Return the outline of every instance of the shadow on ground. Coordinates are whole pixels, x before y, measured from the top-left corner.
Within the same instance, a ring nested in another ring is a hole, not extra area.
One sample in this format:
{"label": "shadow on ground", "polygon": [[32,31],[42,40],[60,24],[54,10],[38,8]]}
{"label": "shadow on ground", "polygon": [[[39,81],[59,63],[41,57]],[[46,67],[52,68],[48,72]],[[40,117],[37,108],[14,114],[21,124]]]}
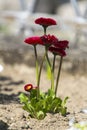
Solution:
{"label": "shadow on ground", "polygon": [[16,93],[18,94],[13,94],[7,95],[9,94],[2,94],[4,93],[0,94],[0,104],[4,104],[2,105],[7,104],[14,102],[15,103],[19,103],[19,101],[18,96],[19,96],[21,92]]}
{"label": "shadow on ground", "polygon": [[14,89],[14,86],[18,86],[24,84],[24,81],[22,80],[14,81],[12,78],[8,76],[9,77],[5,76],[0,76],[0,104],[8,104],[12,102],[16,103],[20,102],[18,101],[18,97],[21,92],[19,92],[16,94],[15,94],[11,91],[15,91],[13,90],[17,88],[15,87]]}
{"label": "shadow on ground", "polygon": [[8,130],[8,126],[9,128],[8,124],[1,120],[0,121],[0,130]]}

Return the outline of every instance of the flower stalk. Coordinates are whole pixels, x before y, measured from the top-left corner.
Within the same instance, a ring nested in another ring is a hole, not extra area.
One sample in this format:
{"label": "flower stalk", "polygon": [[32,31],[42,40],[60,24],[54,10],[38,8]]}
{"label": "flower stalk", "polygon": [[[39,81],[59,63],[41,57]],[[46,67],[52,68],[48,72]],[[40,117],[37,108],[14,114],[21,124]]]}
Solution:
{"label": "flower stalk", "polygon": [[55,65],[56,57],[55,53],[53,59],[53,63],[52,70],[54,74]]}
{"label": "flower stalk", "polygon": [[[54,68],[53,69],[48,56],[48,50],[47,47],[45,47],[45,52],[46,52],[46,60],[48,64],[50,69],[50,72],[51,72],[51,90],[53,90],[54,91],[54,73],[53,70]],[[53,62],[56,62],[53,60]],[[54,63],[53,64],[54,64]],[[54,67],[54,66],[53,67]]]}
{"label": "flower stalk", "polygon": [[38,63],[37,52],[36,45],[34,45],[34,49],[35,57],[36,69],[36,74],[37,86],[38,86],[37,89],[37,99],[39,96],[39,90],[40,92],[38,84],[39,76],[39,67]]}
{"label": "flower stalk", "polygon": [[36,45],[34,45],[34,48],[35,58],[36,70],[36,78],[38,82],[38,63],[37,52]]}
{"label": "flower stalk", "polygon": [[55,91],[55,96],[57,93],[58,87],[60,75],[62,65],[63,57],[61,55],[60,60],[59,66],[58,70],[56,82]]}
{"label": "flower stalk", "polygon": [[54,92],[54,71],[55,65],[56,55],[54,55],[53,59],[53,63],[51,71],[51,88]]}
{"label": "flower stalk", "polygon": [[37,86],[38,86],[39,88],[40,84],[41,73],[43,65],[45,59],[46,53],[45,53],[42,60],[39,71],[38,78]]}
{"label": "flower stalk", "polygon": [[46,31],[47,27],[43,26],[44,31],[44,35],[46,35]]}

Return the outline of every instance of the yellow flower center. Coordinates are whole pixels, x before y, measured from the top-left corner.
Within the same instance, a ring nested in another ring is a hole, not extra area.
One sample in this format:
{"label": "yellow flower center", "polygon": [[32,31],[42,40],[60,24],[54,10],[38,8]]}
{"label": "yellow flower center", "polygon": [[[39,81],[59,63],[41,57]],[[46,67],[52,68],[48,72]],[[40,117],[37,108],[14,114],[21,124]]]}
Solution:
{"label": "yellow flower center", "polygon": [[31,88],[30,84],[28,87],[27,85],[27,90],[31,89]]}

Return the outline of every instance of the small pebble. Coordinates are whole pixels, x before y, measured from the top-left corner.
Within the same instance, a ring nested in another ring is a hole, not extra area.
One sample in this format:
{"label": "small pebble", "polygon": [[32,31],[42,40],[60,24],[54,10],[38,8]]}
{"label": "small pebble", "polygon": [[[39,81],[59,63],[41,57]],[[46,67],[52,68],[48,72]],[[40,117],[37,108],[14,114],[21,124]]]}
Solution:
{"label": "small pebble", "polygon": [[81,112],[87,114],[87,109],[82,109]]}

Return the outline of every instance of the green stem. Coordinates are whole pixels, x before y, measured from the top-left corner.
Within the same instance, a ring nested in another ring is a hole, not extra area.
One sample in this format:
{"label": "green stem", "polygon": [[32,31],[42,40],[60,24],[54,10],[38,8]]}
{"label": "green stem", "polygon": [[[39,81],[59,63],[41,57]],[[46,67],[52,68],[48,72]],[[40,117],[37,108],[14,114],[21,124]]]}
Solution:
{"label": "green stem", "polygon": [[53,65],[51,71],[51,88],[54,92],[54,73],[55,63],[56,55],[54,55],[53,61]]}
{"label": "green stem", "polygon": [[46,35],[46,31],[47,27],[43,26],[44,30],[44,35]]}
{"label": "green stem", "polygon": [[55,91],[54,90],[54,74],[52,70],[51,71],[51,90]]}
{"label": "green stem", "polygon": [[41,71],[42,71],[43,63],[45,59],[46,53],[45,53],[42,60],[40,67],[39,73],[38,76],[38,80],[37,85],[39,88],[40,83]]}
{"label": "green stem", "polygon": [[59,69],[58,70],[56,83],[55,92],[55,96],[57,93],[58,87],[60,75],[62,64],[63,57],[61,55],[60,60]]}
{"label": "green stem", "polygon": [[56,56],[57,55],[54,55],[53,60],[53,65],[52,70],[54,74],[55,63],[56,57]]}
{"label": "green stem", "polygon": [[[39,76],[38,72],[39,74],[38,69],[39,68],[38,63],[37,52],[36,45],[34,45],[34,49],[35,57],[36,69],[36,78],[38,83],[38,74]],[[37,88],[37,99],[39,96],[39,85]]]}
{"label": "green stem", "polygon": [[46,59],[51,69],[51,65],[48,55],[48,49],[47,48],[49,47],[45,47]]}
{"label": "green stem", "polygon": [[46,46],[45,50],[46,52],[46,59],[50,68],[51,72],[51,88],[54,92],[54,70],[55,62],[55,58],[54,56],[53,63],[53,68],[52,66],[49,59],[48,55],[48,51]]}
{"label": "green stem", "polygon": [[34,45],[35,58],[36,70],[36,78],[38,82],[38,61],[37,54],[36,45]]}

